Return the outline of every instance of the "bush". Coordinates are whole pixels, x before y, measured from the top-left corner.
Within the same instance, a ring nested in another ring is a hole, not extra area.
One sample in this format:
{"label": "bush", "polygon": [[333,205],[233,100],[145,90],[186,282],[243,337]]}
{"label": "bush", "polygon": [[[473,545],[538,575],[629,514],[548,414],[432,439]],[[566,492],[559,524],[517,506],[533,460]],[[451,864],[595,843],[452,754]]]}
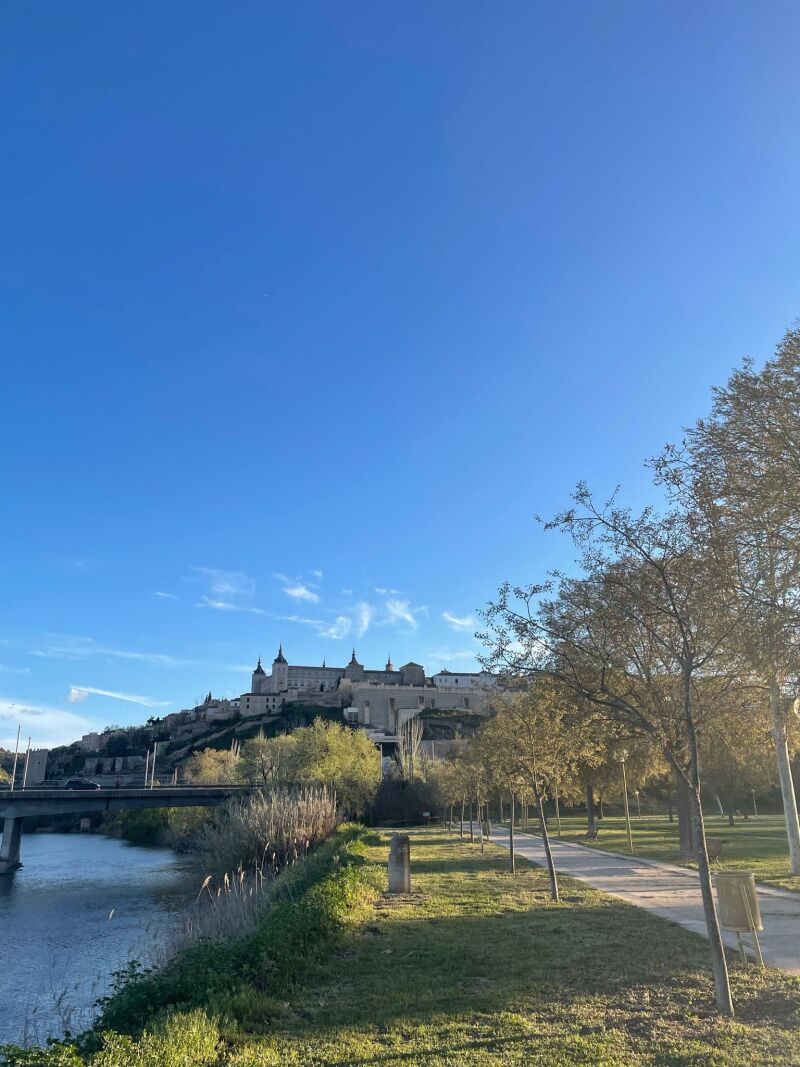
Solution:
{"label": "bush", "polygon": [[335,796],[323,786],[291,789],[279,789],[269,792],[256,791],[245,796],[231,799],[196,830],[190,845],[197,864],[205,874],[223,875],[241,869],[260,872],[263,876],[270,876],[315,848],[333,831],[338,821]]}

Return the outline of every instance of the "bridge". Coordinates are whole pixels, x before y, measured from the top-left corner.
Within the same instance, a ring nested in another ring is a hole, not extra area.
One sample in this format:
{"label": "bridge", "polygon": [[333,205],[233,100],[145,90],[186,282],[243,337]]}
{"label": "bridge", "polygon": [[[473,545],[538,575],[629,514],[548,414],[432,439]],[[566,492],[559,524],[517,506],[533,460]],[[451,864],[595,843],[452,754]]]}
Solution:
{"label": "bridge", "polygon": [[47,816],[100,813],[147,808],[214,806],[235,795],[239,795],[249,787],[235,786],[186,786],[182,787],[158,787],[151,789],[102,788],[95,790],[31,789],[0,792],[0,817],[3,821],[2,842],[0,846],[0,875],[11,873],[22,865],[20,861],[22,820],[26,816]]}

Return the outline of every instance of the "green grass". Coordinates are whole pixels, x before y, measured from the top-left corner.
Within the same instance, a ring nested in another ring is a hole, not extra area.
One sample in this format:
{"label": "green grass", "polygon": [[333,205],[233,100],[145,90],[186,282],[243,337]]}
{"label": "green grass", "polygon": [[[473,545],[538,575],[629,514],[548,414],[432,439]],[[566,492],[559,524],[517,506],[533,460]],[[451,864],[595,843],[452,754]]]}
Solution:
{"label": "green grass", "polygon": [[[102,1051],[87,1059],[21,1059],[8,1062],[43,1067],[205,1067],[546,1067],[786,1067],[800,1063],[800,980],[773,971],[761,972],[732,961],[731,974],[737,1017],[723,1020],[714,1010],[706,944],[700,937],[564,877],[561,904],[550,901],[545,871],[520,860],[516,876],[508,874],[506,850],[487,844],[485,853],[440,828],[412,831],[413,893],[390,897],[382,891],[390,836],[353,831],[346,849],[315,853],[319,878],[309,878],[294,867],[259,933],[242,956],[235,941],[210,948],[203,962],[224,972],[211,982],[204,1013],[200,989],[191,990],[194,1011],[154,1015],[141,1038],[107,1037]],[[198,978],[196,955],[180,968],[185,979]]]}
{"label": "green grass", "polygon": [[[485,854],[441,830],[427,829],[412,832],[413,893],[407,898],[381,895],[302,985],[289,993],[270,1033],[261,1035],[231,1034],[225,1067],[400,1065],[486,1067],[517,1064],[578,1065],[719,1065],[796,1064],[800,1061],[800,981],[775,972],[760,973],[732,963],[732,977],[739,1015],[733,1022],[715,1015],[705,942],[697,936],[565,878],[562,905],[550,902],[545,872],[522,861],[516,877],[506,872],[506,851],[488,845]],[[389,838],[367,850],[376,864],[385,864]]]}
{"label": "green grass", "polygon": [[[705,814],[706,837],[726,840],[719,865],[715,863],[713,868],[722,870],[747,869],[752,871],[759,882],[800,891],[800,878],[790,875],[786,833],[783,815],[762,815],[748,819],[737,818],[735,827],[728,826],[727,818]],[[631,816],[634,850],[636,854],[670,863],[681,864],[677,820],[671,823],[666,816]],[[561,818],[562,840],[627,854],[628,846],[624,817],[607,817],[599,822],[599,838],[594,842],[585,841],[586,815]],[[557,839],[555,819],[551,819],[548,824],[552,835]],[[536,826],[531,822],[531,831]]]}

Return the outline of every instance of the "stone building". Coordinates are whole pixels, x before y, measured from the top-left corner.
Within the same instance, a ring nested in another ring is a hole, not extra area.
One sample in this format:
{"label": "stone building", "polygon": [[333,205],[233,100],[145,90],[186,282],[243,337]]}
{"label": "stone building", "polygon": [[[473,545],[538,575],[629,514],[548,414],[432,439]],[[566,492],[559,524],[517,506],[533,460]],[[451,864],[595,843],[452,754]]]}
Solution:
{"label": "stone building", "polygon": [[423,666],[411,661],[396,669],[390,658],[382,670],[367,669],[358,660],[354,648],[347,667],[329,666],[325,661],[319,666],[288,664],[281,645],[272,665],[271,675],[265,672],[260,657],[251,679],[251,691],[239,697],[239,708],[244,717],[280,712],[284,704],[300,700],[319,703],[335,703],[347,709],[346,716],[350,721],[363,727],[376,737],[394,737],[404,722],[426,709],[484,714],[488,711],[487,695],[494,684],[492,677],[484,672],[475,673],[442,671],[429,678]]}

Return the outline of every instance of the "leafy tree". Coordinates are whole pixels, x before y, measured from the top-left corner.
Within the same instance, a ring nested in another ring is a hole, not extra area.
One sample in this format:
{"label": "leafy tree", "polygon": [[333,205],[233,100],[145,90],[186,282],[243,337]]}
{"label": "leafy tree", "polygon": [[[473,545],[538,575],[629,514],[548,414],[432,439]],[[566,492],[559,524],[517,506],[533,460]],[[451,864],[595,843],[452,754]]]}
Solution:
{"label": "leafy tree", "polygon": [[768,702],[762,688],[731,687],[721,696],[707,729],[701,734],[700,747],[704,786],[712,791],[727,813],[730,826],[734,824],[735,801],[751,791],[762,792],[773,786],[778,775],[775,763],[771,716]]}
{"label": "leafy tree", "polygon": [[297,781],[325,784],[335,791],[339,806],[346,812],[354,816],[360,816],[374,796],[381,777],[379,751],[363,730],[355,730],[339,724],[316,720],[311,726],[297,730],[292,736],[294,747],[294,774]]}
{"label": "leafy tree", "polygon": [[184,776],[187,781],[193,783],[218,784],[238,782],[241,778],[241,767],[239,761],[230,750],[222,750],[211,748],[205,748],[189,757],[184,764]]}
{"label": "leafy tree", "polygon": [[290,734],[271,738],[265,738],[262,730],[256,736],[243,742],[241,753],[241,773],[244,779],[253,784],[267,785],[272,784],[291,784],[295,774],[294,753],[294,735]]}
{"label": "leafy tree", "polygon": [[744,674],[759,679],[768,692],[774,744],[781,787],[792,873],[800,875],[800,826],[789,752],[790,701],[798,686],[797,664],[800,659],[800,386],[800,328],[787,333],[773,358],[758,372],[749,362],[734,373],[725,387],[716,390],[711,416],[689,429],[682,448],[669,447],[655,465],[660,475],[686,507],[699,509],[714,522],[726,542],[730,571],[737,584],[739,597],[736,642]]}

